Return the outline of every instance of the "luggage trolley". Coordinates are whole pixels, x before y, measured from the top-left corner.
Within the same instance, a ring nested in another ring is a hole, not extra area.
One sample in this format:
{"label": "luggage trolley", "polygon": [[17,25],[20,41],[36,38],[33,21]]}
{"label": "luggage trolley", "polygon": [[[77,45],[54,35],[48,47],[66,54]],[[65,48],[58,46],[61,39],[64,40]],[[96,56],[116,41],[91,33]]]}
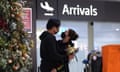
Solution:
{"label": "luggage trolley", "polygon": [[92,52],[88,54],[88,58],[85,60],[83,60],[83,64],[85,64],[84,72],[102,72],[102,58],[101,53],[96,51],[92,51]]}

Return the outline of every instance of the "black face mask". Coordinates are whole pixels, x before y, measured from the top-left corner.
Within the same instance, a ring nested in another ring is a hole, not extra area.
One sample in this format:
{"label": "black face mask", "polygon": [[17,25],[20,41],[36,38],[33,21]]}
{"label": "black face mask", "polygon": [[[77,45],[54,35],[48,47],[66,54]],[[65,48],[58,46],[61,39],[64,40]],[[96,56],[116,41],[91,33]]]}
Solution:
{"label": "black face mask", "polygon": [[61,37],[61,38],[65,38],[65,32],[62,32]]}
{"label": "black face mask", "polygon": [[57,34],[57,32],[54,33]]}

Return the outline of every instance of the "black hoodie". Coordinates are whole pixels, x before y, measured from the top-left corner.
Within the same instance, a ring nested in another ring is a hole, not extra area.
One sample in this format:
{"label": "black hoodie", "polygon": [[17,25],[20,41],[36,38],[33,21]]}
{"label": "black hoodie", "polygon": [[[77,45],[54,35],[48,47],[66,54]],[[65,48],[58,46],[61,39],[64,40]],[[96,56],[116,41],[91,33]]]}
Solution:
{"label": "black hoodie", "polygon": [[57,67],[57,65],[63,63],[65,58],[67,57],[60,55],[57,51],[58,46],[57,43],[55,36],[54,36],[48,32],[46,31],[42,33],[40,37],[41,42],[40,49],[40,55],[42,60],[41,61],[41,72],[50,72],[51,69]]}

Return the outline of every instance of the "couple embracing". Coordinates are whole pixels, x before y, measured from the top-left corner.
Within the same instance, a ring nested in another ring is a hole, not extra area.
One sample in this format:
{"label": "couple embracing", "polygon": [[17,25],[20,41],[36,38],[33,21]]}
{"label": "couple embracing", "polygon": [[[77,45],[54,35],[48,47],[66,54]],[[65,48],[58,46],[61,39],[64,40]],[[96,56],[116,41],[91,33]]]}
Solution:
{"label": "couple embracing", "polygon": [[57,41],[55,36],[54,35],[59,31],[60,25],[60,20],[58,19],[49,19],[46,26],[47,31],[44,31],[40,36],[41,43],[40,45],[40,49],[41,63],[40,68],[41,72],[69,72],[69,67],[68,65],[70,60],[74,58],[74,52],[71,51],[74,51],[70,49],[68,50],[69,47],[74,47],[74,43],[71,42],[75,40],[78,38],[78,35],[74,30],[70,29],[67,30],[61,34],[62,40],[59,40]]}

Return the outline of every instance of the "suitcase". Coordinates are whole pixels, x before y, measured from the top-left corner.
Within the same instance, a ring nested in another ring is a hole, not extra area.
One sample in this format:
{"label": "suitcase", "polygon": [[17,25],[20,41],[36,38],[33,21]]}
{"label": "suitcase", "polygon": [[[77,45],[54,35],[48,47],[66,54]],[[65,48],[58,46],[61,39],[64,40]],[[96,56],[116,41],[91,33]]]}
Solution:
{"label": "suitcase", "polygon": [[107,45],[102,47],[102,51],[103,63],[103,72],[120,72],[120,44],[118,45]]}

